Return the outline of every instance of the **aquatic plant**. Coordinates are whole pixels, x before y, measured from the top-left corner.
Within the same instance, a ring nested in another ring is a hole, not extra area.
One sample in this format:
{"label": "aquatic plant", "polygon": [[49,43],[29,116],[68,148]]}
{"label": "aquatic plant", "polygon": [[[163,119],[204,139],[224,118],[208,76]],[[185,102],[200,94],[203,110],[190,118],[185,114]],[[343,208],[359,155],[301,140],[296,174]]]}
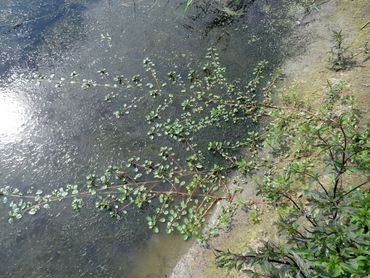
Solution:
{"label": "aquatic plant", "polygon": [[[240,189],[229,185],[226,179],[230,171],[239,168],[246,173],[253,170],[256,166],[252,159],[256,154],[259,138],[258,131],[243,131],[239,140],[230,132],[225,139],[221,131],[225,129],[246,127],[246,123],[256,123],[267,114],[266,110],[271,104],[270,94],[278,78],[274,77],[268,82],[264,72],[267,62],[263,61],[257,65],[248,82],[227,79],[225,68],[221,66],[218,54],[215,49],[209,48],[203,64],[189,68],[184,76],[174,69],[169,71],[163,82],[158,74],[154,62],[148,58],[142,60],[146,74],[133,76],[128,78],[120,74],[111,76],[104,68],[96,73],[106,78],[111,78],[111,82],[102,83],[92,80],[77,80],[78,74],[73,72],[68,80],[63,78],[57,81],[40,76],[39,80],[55,82],[56,87],[64,86],[66,82],[76,84],[87,90],[94,88],[106,88],[118,90],[105,96],[105,100],[111,103],[119,100],[119,91],[133,90],[136,95],[129,103],[122,104],[114,114],[117,118],[125,118],[142,102],[150,99],[154,108],[147,113],[143,119],[148,127],[147,135],[154,144],[160,144],[165,136],[169,139],[168,143],[159,148],[157,159],[142,158],[135,156],[129,158],[121,164],[109,166],[103,175],[89,175],[86,180],[86,185],[68,185],[47,193],[34,189],[23,192],[16,188],[4,187],[0,191],[4,201],[9,205],[9,223],[22,218],[26,213],[32,215],[43,209],[48,209],[53,202],[70,199],[73,209],[80,210],[83,206],[86,198],[94,197],[97,208],[109,212],[112,217],[120,217],[127,213],[128,206],[144,207],[150,204],[155,208],[153,213],[147,217],[149,228],[158,233],[161,226],[169,233],[178,230],[186,239],[195,235],[201,238],[206,219],[213,207],[222,200],[226,201],[224,210],[231,213],[234,199]],[[245,159],[240,150],[248,146],[251,150],[250,163]],[[175,105],[180,109],[181,113],[171,113]],[[204,143],[210,131],[215,135]],[[212,155],[218,159],[219,163],[209,159]]]}

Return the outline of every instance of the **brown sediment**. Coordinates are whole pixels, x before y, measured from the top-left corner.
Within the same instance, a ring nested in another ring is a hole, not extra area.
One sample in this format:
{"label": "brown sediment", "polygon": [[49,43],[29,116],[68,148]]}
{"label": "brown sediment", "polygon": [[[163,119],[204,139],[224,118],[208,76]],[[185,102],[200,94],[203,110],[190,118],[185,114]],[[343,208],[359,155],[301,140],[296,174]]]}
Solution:
{"label": "brown sediment", "polygon": [[[369,111],[370,97],[370,61],[364,62],[363,49],[366,42],[370,42],[370,24],[366,24],[370,19],[370,6],[368,0],[330,0],[321,5],[319,11],[314,12],[299,21],[295,34],[295,38],[302,42],[302,52],[287,61],[283,67],[286,77],[277,92],[291,93],[297,96],[308,105],[313,107],[317,106],[327,90],[327,82],[345,81],[348,85],[344,93],[355,96],[355,106],[363,112],[362,123],[369,123],[370,115]],[[249,221],[246,212],[238,212],[232,225],[231,231],[221,233],[219,237],[212,239],[210,243],[213,248],[220,249],[229,249],[235,252],[245,252],[248,247],[256,248],[260,240],[272,239],[277,240],[275,227],[273,223],[276,219],[275,211],[256,197],[255,189],[248,180],[236,176],[230,179],[244,184],[243,188],[248,188],[243,194],[244,200],[259,200],[259,208],[263,215],[260,223],[254,224]],[[245,273],[216,268],[214,255],[211,249],[205,249],[194,243],[173,269],[171,278],[240,277],[246,277]],[[342,30],[346,43],[355,56],[356,64],[348,70],[336,72],[330,69],[329,58],[329,53],[332,43],[332,32]],[[278,102],[280,93],[276,95]],[[214,217],[218,214],[217,208]]]}

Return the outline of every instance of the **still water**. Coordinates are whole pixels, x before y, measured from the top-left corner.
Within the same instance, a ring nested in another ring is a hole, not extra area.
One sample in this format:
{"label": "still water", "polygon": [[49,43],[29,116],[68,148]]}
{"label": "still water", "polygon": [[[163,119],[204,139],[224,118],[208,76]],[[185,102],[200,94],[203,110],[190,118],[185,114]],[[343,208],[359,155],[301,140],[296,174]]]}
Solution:
{"label": "still water", "polygon": [[[97,78],[96,71],[104,68],[113,73],[123,73],[129,76],[142,71],[142,59],[150,57],[159,64],[159,73],[165,75],[160,66],[166,64],[186,65],[191,60],[201,59],[209,46],[216,46],[230,74],[243,77],[262,59],[270,60],[272,65],[278,65],[282,54],[281,45],[290,27],[289,19],[290,11],[286,1],[246,1],[241,16],[230,19],[222,16],[217,1],[200,1],[185,15],[182,0],[0,0],[0,180],[2,186],[9,185],[24,189],[33,187],[48,191],[70,183],[82,183],[87,174],[100,172],[108,166],[135,154],[149,156],[158,149],[146,140],[146,127],[134,115],[123,121],[115,118],[112,114],[115,108],[103,101],[105,95],[111,91],[103,89],[81,90],[78,86],[68,85],[57,89],[54,83],[43,82],[39,85],[35,76],[42,75],[69,76],[74,70],[85,78]],[[144,211],[132,208],[122,220],[112,220],[108,215],[98,212],[90,205],[79,213],[72,212],[68,203],[61,202],[33,217],[27,217],[11,225],[7,223],[7,211],[3,205],[0,210],[0,277],[165,277],[171,273],[171,269],[189,245],[175,235],[153,235],[148,231]],[[123,100],[132,97],[128,94]]]}

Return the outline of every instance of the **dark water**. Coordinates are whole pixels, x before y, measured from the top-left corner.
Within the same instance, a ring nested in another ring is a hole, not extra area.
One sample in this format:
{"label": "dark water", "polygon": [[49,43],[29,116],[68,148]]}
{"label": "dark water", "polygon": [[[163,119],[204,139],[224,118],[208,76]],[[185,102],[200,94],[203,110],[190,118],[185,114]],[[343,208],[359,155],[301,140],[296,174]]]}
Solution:
{"label": "dark water", "polygon": [[[47,191],[69,183],[81,183],[88,174],[101,171],[110,165],[137,153],[149,156],[159,148],[146,142],[146,128],[134,115],[127,121],[116,120],[112,114],[115,108],[102,101],[109,90],[99,89],[84,91],[72,84],[57,89],[54,83],[43,82],[39,86],[32,76],[39,74],[45,75],[68,76],[74,70],[85,78],[96,78],[96,71],[105,67],[111,72],[121,72],[129,76],[142,71],[142,60],[146,57],[152,57],[160,65],[171,64],[186,65],[190,59],[197,60],[203,57],[208,47],[213,46],[219,49],[222,60],[228,68],[230,74],[243,77],[262,59],[270,60],[272,65],[278,65],[280,61],[282,40],[286,37],[291,21],[285,21],[290,12],[283,1],[256,1],[243,11],[244,15],[233,19],[225,19],[215,7],[215,1],[203,1],[184,16],[183,1],[69,0],[0,0],[0,170],[1,184],[26,189],[32,187]],[[7,207],[2,206],[0,212],[0,277],[165,277],[188,245],[176,236],[152,236],[147,229],[144,211],[132,208],[124,219],[114,221],[107,215],[98,212],[91,206],[77,214],[71,211],[69,203],[54,204],[51,210],[32,217],[27,217],[11,225],[7,224]],[[130,99],[129,94],[123,98]]]}

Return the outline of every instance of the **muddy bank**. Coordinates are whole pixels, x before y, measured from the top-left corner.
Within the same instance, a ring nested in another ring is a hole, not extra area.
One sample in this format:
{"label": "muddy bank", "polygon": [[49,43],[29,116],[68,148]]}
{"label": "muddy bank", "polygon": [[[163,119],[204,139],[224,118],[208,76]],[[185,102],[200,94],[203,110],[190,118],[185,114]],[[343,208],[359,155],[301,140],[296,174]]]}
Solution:
{"label": "muddy bank", "polygon": [[[286,62],[283,68],[286,77],[277,92],[277,102],[281,93],[296,94],[308,105],[315,106],[326,91],[327,81],[334,82],[338,80],[345,81],[348,85],[344,92],[356,96],[356,105],[363,113],[363,123],[369,122],[370,61],[363,63],[361,52],[366,42],[370,40],[370,26],[362,28],[370,19],[370,6],[368,0],[351,1],[343,0],[332,0],[320,5],[319,9],[297,20],[297,28],[290,41],[297,41],[299,46],[297,54]],[[232,223],[230,231],[225,231],[218,237],[211,240],[210,244],[212,248],[221,249],[229,249],[234,252],[243,252],[249,247],[255,248],[261,239],[277,239],[273,223],[276,219],[274,209],[261,202],[257,202],[261,216],[261,222],[257,224],[252,223],[245,212],[239,212]],[[216,267],[213,253],[211,249],[204,249],[195,243],[177,264],[172,273],[172,278],[213,277],[245,277],[246,274],[220,269]],[[345,42],[356,57],[356,65],[345,71],[336,72],[331,69],[328,61],[330,48],[332,44],[331,38],[334,31],[342,30],[345,37]],[[256,196],[256,190],[249,181],[236,175],[230,179],[231,183],[242,183],[245,189],[243,196],[244,200],[259,200]]]}

